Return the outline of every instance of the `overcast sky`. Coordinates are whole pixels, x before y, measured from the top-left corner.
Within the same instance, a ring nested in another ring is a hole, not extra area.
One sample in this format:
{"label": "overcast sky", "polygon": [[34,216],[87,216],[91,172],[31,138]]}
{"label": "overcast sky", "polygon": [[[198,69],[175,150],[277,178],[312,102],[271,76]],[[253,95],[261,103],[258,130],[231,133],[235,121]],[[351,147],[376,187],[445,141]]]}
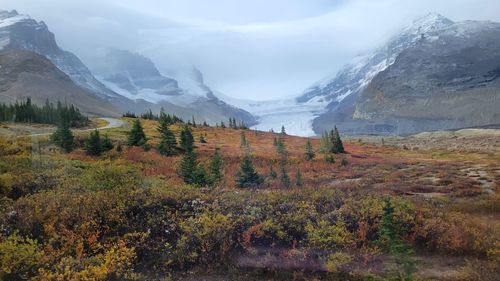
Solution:
{"label": "overcast sky", "polygon": [[44,20],[55,34],[58,42],[63,48],[79,55],[85,61],[98,47],[114,47],[136,51],[150,57],[164,74],[168,74],[180,65],[194,65],[203,72],[207,84],[214,89],[232,97],[263,100],[297,95],[314,82],[334,73],[355,56],[379,46],[393,34],[416,18],[431,12],[437,12],[455,21],[468,19],[500,21],[500,0],[287,0],[139,0],[1,0],[0,9],[16,9],[21,13],[29,14],[37,20]]}

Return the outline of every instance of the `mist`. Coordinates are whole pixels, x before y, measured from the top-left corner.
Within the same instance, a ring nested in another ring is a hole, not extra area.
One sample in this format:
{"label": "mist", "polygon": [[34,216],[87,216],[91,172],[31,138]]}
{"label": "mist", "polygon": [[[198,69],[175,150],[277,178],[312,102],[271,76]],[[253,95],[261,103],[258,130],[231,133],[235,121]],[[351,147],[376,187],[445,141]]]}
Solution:
{"label": "mist", "polygon": [[421,0],[417,1],[385,0],[371,1],[365,0],[343,1],[309,0],[245,1],[215,0],[162,1],[148,0],[143,1],[115,0],[65,1],[3,0],[0,9],[15,9],[36,19],[45,21],[63,49],[76,53],[84,61],[90,61],[98,48],[109,47],[132,50],[151,58],[162,73],[170,75],[185,67],[195,66],[203,72],[206,84],[215,90],[231,97],[258,100],[266,100],[292,97],[298,95],[309,86],[324,77],[333,74],[356,55],[366,53],[380,45],[396,32],[416,18],[431,12],[437,12],[455,21],[466,20],[485,20],[500,21],[500,1],[490,0],[449,0],[439,1]]}

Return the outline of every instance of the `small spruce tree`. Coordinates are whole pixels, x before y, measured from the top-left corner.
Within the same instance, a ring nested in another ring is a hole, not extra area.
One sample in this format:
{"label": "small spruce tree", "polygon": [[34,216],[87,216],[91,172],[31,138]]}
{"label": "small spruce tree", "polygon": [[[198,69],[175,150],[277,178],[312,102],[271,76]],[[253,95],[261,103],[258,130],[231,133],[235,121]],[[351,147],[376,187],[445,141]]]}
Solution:
{"label": "small spruce tree", "polygon": [[65,119],[63,116],[58,126],[56,131],[52,134],[51,138],[54,143],[60,147],[67,153],[71,152],[74,148],[74,137],[70,129],[69,124]]}
{"label": "small spruce tree", "polygon": [[302,177],[301,173],[299,169],[297,169],[295,177],[296,186],[298,186],[298,187],[302,186]]}
{"label": "small spruce tree", "polygon": [[291,181],[289,176],[286,170],[285,163],[283,160],[280,164],[280,182],[284,187],[289,188],[291,185]]}
{"label": "small spruce tree", "polygon": [[244,188],[254,188],[259,186],[263,184],[263,179],[256,171],[254,167],[251,159],[249,155],[246,155],[242,160],[240,167],[240,171],[236,175],[236,183],[237,187]]}
{"label": "small spruce tree", "polygon": [[306,160],[310,161],[310,160],[314,159],[315,155],[315,153],[313,149],[311,141],[308,139],[306,144],[305,146],[305,150],[304,155],[305,153]]}
{"label": "small spruce tree", "polygon": [[96,128],[96,130],[90,133],[90,137],[85,141],[85,151],[87,155],[95,156],[99,156],[101,154],[102,150],[102,146],[99,132]]}
{"label": "small spruce tree", "polygon": [[215,185],[222,181],[223,177],[223,161],[218,149],[216,149],[214,154],[211,159],[209,168],[210,172],[210,181],[211,185]]}
{"label": "small spruce tree", "polygon": [[131,146],[143,146],[147,143],[147,139],[140,121],[140,119],[136,119],[133,124],[131,131],[129,132],[128,141],[128,145]]}
{"label": "small spruce tree", "polygon": [[281,133],[282,135],[286,135],[286,131],[284,125],[282,125],[281,129]]}
{"label": "small spruce tree", "polygon": [[180,134],[180,143],[181,149],[185,152],[192,152],[194,149],[194,138],[191,129],[188,127],[190,126],[184,126]]}
{"label": "small spruce tree", "polygon": [[197,158],[195,153],[193,151],[189,151],[184,154],[180,164],[180,174],[185,183],[192,184],[194,184],[194,179],[193,175],[197,166],[196,163]]}
{"label": "small spruce tree", "polygon": [[101,141],[101,151],[103,152],[108,151],[113,149],[113,144],[109,138],[107,134],[105,134],[103,139]]}
{"label": "small spruce tree", "polygon": [[202,143],[207,143],[207,142],[203,134],[200,134],[199,137],[199,142]]}
{"label": "small spruce tree", "polygon": [[172,156],[176,154],[176,149],[177,143],[176,138],[174,134],[169,128],[169,123],[165,120],[160,120],[160,123],[157,129],[160,135],[160,141],[157,146],[157,149],[160,154],[167,156]]}
{"label": "small spruce tree", "polygon": [[240,135],[240,147],[243,148],[248,148],[249,145],[247,140],[246,137],[245,133],[242,131]]}
{"label": "small spruce tree", "polygon": [[392,255],[398,267],[395,273],[395,280],[412,280],[412,274],[416,269],[416,263],[413,257],[414,253],[412,249],[401,239],[398,226],[394,219],[394,213],[395,209],[390,199],[388,197],[384,202],[383,213],[379,223],[378,232],[379,237],[376,242],[379,247],[386,252]]}

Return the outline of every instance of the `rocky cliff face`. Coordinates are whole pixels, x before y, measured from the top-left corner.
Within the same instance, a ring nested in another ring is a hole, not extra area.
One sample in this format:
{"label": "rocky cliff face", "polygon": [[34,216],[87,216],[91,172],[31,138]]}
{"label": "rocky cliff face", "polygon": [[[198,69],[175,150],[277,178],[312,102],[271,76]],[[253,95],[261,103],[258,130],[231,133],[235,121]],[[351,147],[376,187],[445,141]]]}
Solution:
{"label": "rocky cliff face", "polygon": [[316,132],[320,132],[336,124],[346,133],[404,134],[430,130],[451,129],[500,123],[500,116],[497,108],[500,108],[500,85],[498,77],[500,38],[500,24],[491,22],[478,22],[470,21],[455,23],[437,14],[431,14],[416,21],[384,46],[370,55],[359,59],[339,72],[336,77],[311,87],[298,101],[304,103],[321,100],[327,104],[327,111],[315,119],[313,125]]}

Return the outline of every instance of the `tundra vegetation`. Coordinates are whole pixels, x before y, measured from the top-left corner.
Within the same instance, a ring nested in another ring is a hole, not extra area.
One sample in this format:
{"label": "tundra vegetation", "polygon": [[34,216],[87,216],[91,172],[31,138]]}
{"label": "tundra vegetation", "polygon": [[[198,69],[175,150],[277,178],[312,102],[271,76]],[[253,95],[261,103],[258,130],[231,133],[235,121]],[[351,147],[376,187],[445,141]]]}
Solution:
{"label": "tundra vegetation", "polygon": [[469,150],[418,149],[372,142],[341,140],[337,129],[324,134],[322,139],[308,139],[287,135],[284,129],[279,133],[251,131],[231,118],[227,129],[222,121],[219,126],[197,125],[194,119],[184,123],[166,114],[157,117],[148,113],[141,119],[124,116],[126,126],[99,132],[73,132],[71,147],[54,145],[55,141],[68,142],[69,124],[63,124],[55,138],[49,136],[0,138],[0,280],[191,280],[190,275],[205,276],[211,280],[291,280],[499,280],[500,242],[499,150],[485,152]]}

